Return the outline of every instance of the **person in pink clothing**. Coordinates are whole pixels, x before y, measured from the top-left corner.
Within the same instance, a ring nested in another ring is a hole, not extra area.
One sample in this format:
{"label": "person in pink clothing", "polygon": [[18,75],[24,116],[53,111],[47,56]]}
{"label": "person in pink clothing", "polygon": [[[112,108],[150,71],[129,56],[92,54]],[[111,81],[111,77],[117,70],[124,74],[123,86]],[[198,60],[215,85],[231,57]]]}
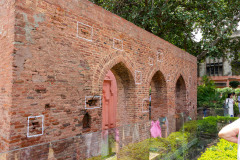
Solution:
{"label": "person in pink clothing", "polygon": [[160,124],[159,120],[155,121],[156,122],[152,121],[151,124],[151,130],[150,128],[151,135],[153,138],[160,137],[161,139],[162,136]]}

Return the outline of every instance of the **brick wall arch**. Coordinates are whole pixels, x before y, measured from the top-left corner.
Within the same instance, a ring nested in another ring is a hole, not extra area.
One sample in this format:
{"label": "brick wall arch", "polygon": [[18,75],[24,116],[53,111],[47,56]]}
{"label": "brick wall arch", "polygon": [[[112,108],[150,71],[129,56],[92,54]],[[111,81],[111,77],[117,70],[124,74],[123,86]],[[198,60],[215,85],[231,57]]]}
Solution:
{"label": "brick wall arch", "polygon": [[[113,66],[110,70],[111,70],[115,77],[117,82],[117,106],[116,121],[116,125],[118,126],[122,126],[127,124],[130,122],[134,122],[136,118],[136,107],[135,109],[136,101],[136,87],[134,77],[133,75],[126,65],[121,61]],[[99,84],[100,86],[101,84],[101,80]]]}
{"label": "brick wall arch", "polygon": [[149,88],[150,84],[150,82],[151,82],[153,77],[158,71],[161,72],[162,76],[162,77],[164,80],[165,82],[166,80],[166,73],[162,71],[164,70],[161,70],[159,66],[155,67],[154,68],[154,69],[149,70],[148,74],[146,74],[145,78],[146,82],[147,83],[145,83],[147,88]]}
{"label": "brick wall arch", "polygon": [[174,80],[173,78],[173,82],[174,88],[176,84],[180,77],[182,77],[184,81],[186,88],[186,90],[188,85],[187,80],[187,75],[186,77],[185,73],[181,72],[177,72],[175,75]]}
{"label": "brick wall arch", "polygon": [[186,99],[186,103],[187,103],[190,92],[191,91],[190,88],[188,81],[188,75],[187,75],[183,72],[179,72],[176,74],[176,78],[174,80],[173,86],[174,84],[173,89],[174,87],[174,92],[176,92],[176,84],[180,77],[182,77],[182,78],[184,82],[186,93],[185,95]]}
{"label": "brick wall arch", "polygon": [[131,61],[124,57],[127,57],[122,55],[121,56],[117,56],[112,58],[113,57],[108,56],[102,59],[102,61],[100,61],[93,74],[92,87],[92,92],[93,94],[97,94],[101,93],[102,88],[102,84],[106,75],[111,68],[120,62],[124,64],[134,78],[134,71],[135,65]]}
{"label": "brick wall arch", "polygon": [[136,112],[134,107],[136,103],[136,93],[135,88],[136,90],[134,75],[134,64],[126,58],[122,56],[117,56],[113,58],[107,57],[106,57],[100,62],[94,74],[93,79],[92,86],[93,84],[93,90],[92,92],[97,95],[101,95],[102,94],[102,90],[104,79],[109,70],[111,70],[115,77],[117,82],[117,107],[116,120],[117,126],[123,125],[129,123],[130,121],[134,121]]}
{"label": "brick wall arch", "polygon": [[151,79],[149,79],[148,88],[151,87],[151,118],[152,120],[156,120],[161,117],[165,117],[166,116],[168,112],[167,97],[167,83],[165,78],[163,74],[160,70],[158,70],[150,74]]}
{"label": "brick wall arch", "polygon": [[[180,74],[180,76],[177,81],[176,83],[175,90],[175,102],[176,106],[175,110],[176,116],[176,130],[179,130],[183,124],[183,121],[186,115],[187,114],[185,114],[187,110],[186,93],[186,85],[184,80],[182,76]],[[183,115],[179,113],[183,113],[184,111],[184,114]]]}
{"label": "brick wall arch", "polygon": [[[184,119],[188,116],[187,101],[186,96],[187,92],[185,80],[184,80],[182,75],[181,74],[177,80],[175,88],[175,103],[176,105],[175,109],[176,117],[176,129],[177,131],[182,127]],[[185,114],[180,114],[180,113],[184,113]]]}

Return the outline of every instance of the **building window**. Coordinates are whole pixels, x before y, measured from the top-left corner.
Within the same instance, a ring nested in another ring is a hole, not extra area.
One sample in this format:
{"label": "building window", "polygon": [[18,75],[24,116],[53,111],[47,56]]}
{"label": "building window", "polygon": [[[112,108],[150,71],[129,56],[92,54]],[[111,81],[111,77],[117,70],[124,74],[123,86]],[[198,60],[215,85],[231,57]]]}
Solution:
{"label": "building window", "polygon": [[206,65],[207,75],[210,76],[222,76],[223,74],[223,64],[221,63],[210,63]]}
{"label": "building window", "polygon": [[214,84],[218,87],[227,87],[227,84],[223,82],[219,82]]}

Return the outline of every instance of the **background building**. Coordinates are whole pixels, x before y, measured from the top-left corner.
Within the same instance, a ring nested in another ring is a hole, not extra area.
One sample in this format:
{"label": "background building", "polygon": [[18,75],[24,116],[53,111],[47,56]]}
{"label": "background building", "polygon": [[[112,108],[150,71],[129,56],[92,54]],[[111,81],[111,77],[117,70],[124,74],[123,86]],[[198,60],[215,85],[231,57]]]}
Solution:
{"label": "background building", "polygon": [[[232,54],[228,54],[227,58],[212,59],[208,57],[209,58],[206,58],[205,62],[199,64],[198,69],[198,75],[199,77],[198,82],[202,81],[201,80],[201,77],[205,75],[209,76],[212,80],[214,80],[217,87],[220,88],[229,87],[229,82],[234,81],[239,81],[240,83],[240,76],[239,72],[240,66],[240,62],[233,62],[233,58],[230,58],[230,55]],[[240,30],[237,30],[231,37],[233,38],[240,37]]]}

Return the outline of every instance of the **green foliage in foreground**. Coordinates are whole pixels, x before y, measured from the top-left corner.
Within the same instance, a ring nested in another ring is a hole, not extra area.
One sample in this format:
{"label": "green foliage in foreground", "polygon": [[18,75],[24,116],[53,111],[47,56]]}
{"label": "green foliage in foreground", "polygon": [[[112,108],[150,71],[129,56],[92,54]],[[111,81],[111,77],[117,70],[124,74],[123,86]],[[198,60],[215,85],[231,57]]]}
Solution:
{"label": "green foliage in foreground", "polygon": [[141,142],[137,143],[133,143],[126,146],[120,151],[119,158],[121,160],[144,160],[149,159],[149,150],[152,152],[156,152],[161,156],[163,156],[167,154],[172,153],[185,144],[187,144],[189,139],[189,133],[177,132],[173,132],[166,138],[153,138],[147,139]]}
{"label": "green foliage in foreground", "polygon": [[[161,156],[165,156],[167,153],[170,154],[174,152],[182,146],[186,145],[188,143],[199,135],[200,133],[203,134],[217,135],[218,132],[217,123],[221,123],[226,124],[230,121],[234,121],[238,119],[237,117],[224,117],[218,116],[216,117],[207,117],[201,120],[190,121],[184,124],[183,128],[178,132],[174,132],[170,134],[167,138],[155,138],[147,139],[141,142],[137,143],[133,143],[126,146],[120,151],[120,160],[133,160],[137,159],[141,160],[145,160],[144,158],[148,157],[149,155],[149,150],[152,152],[156,152]],[[187,154],[187,151],[184,153]],[[134,157],[137,156],[138,158]]]}
{"label": "green foliage in foreground", "polygon": [[149,159],[149,151],[150,141],[151,140],[147,139],[143,141],[138,143],[133,143],[126,146],[120,151],[119,155],[119,159],[122,160],[136,160],[136,159],[140,160],[144,160]]}
{"label": "green foliage in foreground", "polygon": [[[118,159],[123,160],[145,160],[149,158],[149,151],[157,153],[162,157],[166,156],[168,154],[172,154],[177,150],[182,147],[182,148],[186,148],[186,145],[190,142],[200,134],[217,135],[218,132],[217,123],[221,123],[226,124],[230,121],[233,121],[239,118],[235,117],[224,117],[218,116],[216,117],[207,117],[201,120],[195,120],[185,123],[181,130],[178,132],[174,132],[170,134],[167,138],[150,138],[140,142],[136,143],[132,143],[125,146],[121,149],[119,155]],[[89,159],[90,160],[96,160],[101,159],[101,156]],[[188,150],[185,150],[184,153],[186,155],[188,154]],[[178,159],[182,159],[181,155],[179,155]]]}
{"label": "green foliage in foreground", "polygon": [[206,152],[204,152],[198,160],[236,160],[237,158],[237,148],[238,148],[237,144],[229,142],[223,139],[220,139],[220,142],[218,144],[207,149]]}
{"label": "green foliage in foreground", "polygon": [[205,134],[218,136],[217,135],[219,130],[218,125],[218,123],[224,124],[228,124],[230,120],[231,121],[234,121],[238,119],[238,117],[234,117],[214,116],[205,117],[205,118],[201,120],[196,120],[190,121],[184,124],[183,129],[184,133],[189,133],[189,138],[192,139],[197,136],[201,134]]}
{"label": "green foliage in foreground", "polygon": [[216,117],[210,116],[203,119],[204,120],[199,120],[197,121],[198,131],[199,131],[204,134],[215,134],[215,136],[218,132],[218,130],[217,123],[221,123],[226,124],[230,121],[234,121],[238,119],[238,117],[226,117],[218,116]]}

